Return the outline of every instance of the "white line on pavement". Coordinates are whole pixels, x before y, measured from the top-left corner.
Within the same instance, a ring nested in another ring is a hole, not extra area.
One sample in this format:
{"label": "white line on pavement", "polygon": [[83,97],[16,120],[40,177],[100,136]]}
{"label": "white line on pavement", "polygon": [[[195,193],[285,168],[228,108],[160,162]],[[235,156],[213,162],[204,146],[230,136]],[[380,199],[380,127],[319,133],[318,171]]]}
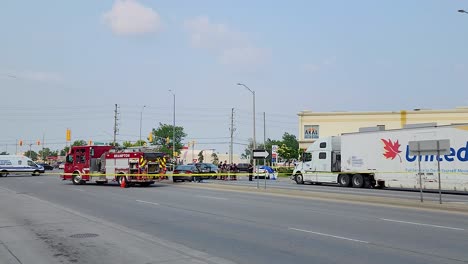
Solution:
{"label": "white line on pavement", "polygon": [[340,236],[337,236],[329,234],[322,233],[306,230],[294,228],[289,227],[288,229],[291,230],[299,231],[304,232],[310,233],[323,236],[335,238],[345,240],[351,241],[355,242],[368,244],[370,242],[366,241],[360,240],[348,238]]}
{"label": "white line on pavement", "polygon": [[227,198],[218,197],[208,196],[197,195],[197,197],[212,199],[223,200],[227,200]]}
{"label": "white line on pavement", "polygon": [[85,190],[79,189],[75,189],[77,188],[73,189],[77,191],[82,191],[83,192]]}
{"label": "white line on pavement", "polygon": [[157,203],[151,202],[139,200],[135,200],[137,201],[135,202],[144,203],[155,205],[160,205]]}
{"label": "white line on pavement", "polygon": [[460,228],[451,227],[445,226],[435,225],[420,223],[404,221],[389,219],[383,218],[379,218],[380,220],[392,222],[402,223],[416,225],[432,227],[448,229],[455,230],[459,230],[463,231],[466,229]]}

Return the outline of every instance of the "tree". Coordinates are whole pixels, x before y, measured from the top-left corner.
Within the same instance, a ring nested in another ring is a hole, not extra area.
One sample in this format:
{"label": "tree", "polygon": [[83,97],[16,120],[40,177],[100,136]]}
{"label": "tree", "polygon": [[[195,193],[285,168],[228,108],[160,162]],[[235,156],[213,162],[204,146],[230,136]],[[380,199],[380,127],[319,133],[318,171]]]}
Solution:
{"label": "tree", "polygon": [[69,146],[65,146],[64,149],[63,148],[60,152],[60,156],[66,156],[70,149],[70,148]]}
{"label": "tree", "polygon": [[[245,149],[243,154],[241,154],[241,158],[246,159],[250,158],[252,161],[252,155],[253,143],[253,139],[250,138],[247,147]],[[262,144],[257,144],[256,148],[259,149],[264,149],[264,145]]]}
{"label": "tree", "polygon": [[201,164],[204,160],[204,159],[203,150],[199,152],[198,155],[198,160]]}
{"label": "tree", "polygon": [[123,147],[126,148],[135,147],[144,146],[146,145],[146,141],[142,140],[138,140],[134,143],[133,143],[129,141],[124,141],[122,144]]}
{"label": "tree", "polygon": [[288,163],[289,162],[293,159],[297,159],[299,156],[299,144],[297,140],[295,135],[290,134],[286,132],[287,133],[284,133],[282,138],[281,145],[279,145],[278,151],[278,155],[285,159]]}
{"label": "tree", "polygon": [[219,159],[218,155],[214,152],[211,154],[212,162],[213,164],[218,165],[219,163]]}
{"label": "tree", "polygon": [[36,161],[38,156],[38,154],[34,151],[29,151],[29,150],[25,152],[24,155],[28,157],[34,161]]}
{"label": "tree", "polygon": [[4,151],[0,153],[0,155],[8,155],[10,154],[5,151]]}
{"label": "tree", "polygon": [[58,151],[56,150],[57,151],[52,151],[48,148],[44,148],[44,149],[39,151],[38,154],[41,158],[43,160],[44,160],[49,156],[58,156]]}
{"label": "tree", "polygon": [[73,142],[71,146],[86,146],[87,144],[88,143],[84,140],[77,140]]}
{"label": "tree", "polygon": [[166,124],[159,123],[159,127],[156,129],[153,128],[152,132],[153,138],[152,145],[156,145],[160,147],[160,151],[166,153],[170,154],[171,157],[173,157],[172,145],[175,142],[175,152],[179,153],[183,146],[182,142],[187,135],[184,131],[183,127],[177,126],[175,128],[175,140],[174,140],[173,136],[174,126]]}

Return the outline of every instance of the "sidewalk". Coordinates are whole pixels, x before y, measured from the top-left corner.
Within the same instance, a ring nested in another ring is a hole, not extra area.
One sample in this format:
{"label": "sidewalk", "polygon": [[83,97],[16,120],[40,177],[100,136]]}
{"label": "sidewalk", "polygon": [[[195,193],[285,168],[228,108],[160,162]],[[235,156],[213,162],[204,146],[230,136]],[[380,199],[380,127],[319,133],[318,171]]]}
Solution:
{"label": "sidewalk", "polygon": [[181,263],[233,263],[178,244],[167,241],[111,223],[61,207],[25,194],[19,194],[13,191],[0,187],[0,264],[11,264],[94,263],[123,263],[166,263],[170,264]]}

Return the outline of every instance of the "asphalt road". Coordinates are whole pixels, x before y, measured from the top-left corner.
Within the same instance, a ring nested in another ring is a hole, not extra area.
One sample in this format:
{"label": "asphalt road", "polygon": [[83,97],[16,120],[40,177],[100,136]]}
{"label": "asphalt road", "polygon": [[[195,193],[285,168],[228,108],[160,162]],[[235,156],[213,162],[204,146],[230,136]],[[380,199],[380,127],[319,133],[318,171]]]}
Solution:
{"label": "asphalt road", "polygon": [[300,199],[201,189],[192,186],[198,184],[159,184],[151,187],[122,189],[115,185],[100,186],[92,184],[77,186],[59,180],[57,176],[15,177],[0,178],[0,186],[18,193],[24,193],[85,214],[169,241],[218,257],[239,263],[433,263],[468,263],[468,218],[464,215],[427,211]]}
{"label": "asphalt road", "polygon": [[[420,200],[420,195],[419,191],[409,190],[404,190],[393,188],[381,189],[345,188],[334,185],[325,185],[305,184],[299,185],[287,178],[280,178],[277,180],[267,180],[266,183],[267,188],[287,189],[314,192],[363,195],[383,197],[403,198],[415,200]],[[442,193],[443,202],[466,204],[468,205],[468,192],[453,192],[449,193]],[[257,180],[255,179],[251,182],[249,182],[247,177],[241,176],[235,181],[211,180],[206,180],[207,183],[225,184],[229,185],[252,186],[257,186]],[[429,192],[425,191],[423,194],[423,199],[429,201],[439,201],[439,193],[433,191]],[[259,181],[259,188],[265,188],[265,181],[262,177]]]}

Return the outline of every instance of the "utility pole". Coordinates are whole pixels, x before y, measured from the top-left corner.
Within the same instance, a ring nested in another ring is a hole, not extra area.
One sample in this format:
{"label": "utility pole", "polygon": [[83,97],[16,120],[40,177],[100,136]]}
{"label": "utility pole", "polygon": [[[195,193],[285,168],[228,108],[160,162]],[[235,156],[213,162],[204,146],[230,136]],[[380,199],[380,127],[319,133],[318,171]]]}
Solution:
{"label": "utility pole", "polygon": [[16,141],[15,146],[16,144],[15,151],[15,155],[18,155],[18,141],[16,138],[15,143]]}
{"label": "utility pole", "polygon": [[114,130],[113,145],[115,149],[116,145],[116,137],[118,130],[118,126],[117,122],[118,118],[118,104],[115,104],[114,117]]}
{"label": "utility pole", "polygon": [[42,159],[45,163],[46,156],[45,158],[44,151],[45,137],[45,132],[43,133],[42,142]]}
{"label": "utility pole", "polygon": [[195,162],[193,161],[194,159],[194,149],[195,141],[193,140],[191,141],[192,149],[192,159],[191,163]]}
{"label": "utility pole", "polygon": [[229,160],[232,165],[233,161],[233,135],[235,130],[234,125],[234,108],[232,108],[231,111],[231,119],[230,136],[230,146],[229,151],[230,149],[229,156]]}

